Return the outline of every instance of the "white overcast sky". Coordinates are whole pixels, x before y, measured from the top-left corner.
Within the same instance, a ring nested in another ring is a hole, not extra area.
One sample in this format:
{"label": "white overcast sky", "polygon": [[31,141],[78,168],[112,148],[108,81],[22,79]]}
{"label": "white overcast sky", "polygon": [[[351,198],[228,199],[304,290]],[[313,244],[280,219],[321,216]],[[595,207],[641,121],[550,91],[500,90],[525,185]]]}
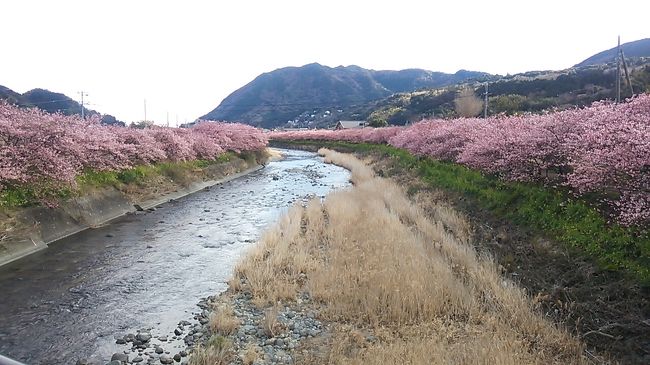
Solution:
{"label": "white overcast sky", "polygon": [[476,1],[462,0],[426,1],[402,0],[386,1],[324,0],[138,1],[3,0],[0,4],[0,30],[2,46],[0,53],[0,84],[20,92],[39,87],[77,97],[80,89],[88,93],[89,107],[127,121],[142,120],[143,100],[147,99],[147,117],[164,124],[168,112],[171,124],[193,120],[215,108],[222,99],[260,74],[279,68],[317,62],[331,67],[353,64],[372,69],[422,68],[436,71],[453,72],[464,69],[503,74],[527,71],[566,68],[597,52],[613,47],[619,34],[624,42],[650,37],[650,0],[615,1],[585,0]]}

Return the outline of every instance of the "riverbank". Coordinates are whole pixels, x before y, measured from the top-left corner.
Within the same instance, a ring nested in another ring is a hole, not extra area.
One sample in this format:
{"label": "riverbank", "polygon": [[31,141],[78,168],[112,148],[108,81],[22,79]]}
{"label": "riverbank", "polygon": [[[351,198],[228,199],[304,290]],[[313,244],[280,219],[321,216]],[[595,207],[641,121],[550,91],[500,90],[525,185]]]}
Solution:
{"label": "riverbank", "polygon": [[[402,186],[410,198],[428,212],[434,211],[429,206],[441,203],[450,206],[464,215],[471,224],[476,250],[492,255],[505,275],[522,286],[544,314],[582,340],[589,354],[593,354],[604,361],[637,364],[647,363],[650,359],[650,326],[646,323],[650,312],[650,286],[643,282],[642,275],[635,275],[617,265],[604,265],[608,252],[619,255],[647,270],[647,254],[631,255],[634,247],[647,247],[648,237],[621,234],[615,230],[610,230],[602,219],[588,219],[594,215],[581,215],[584,209],[570,210],[559,196],[546,194],[538,189],[527,190],[521,183],[512,187],[461,167],[419,159],[391,146],[337,142],[271,142],[276,146],[289,146],[311,150],[324,146],[355,154],[372,166],[377,174],[388,177]],[[581,246],[582,242],[607,251],[591,251]],[[562,241],[556,237],[562,237],[574,240]],[[554,227],[572,228],[561,231]]]}
{"label": "riverbank", "polygon": [[204,347],[194,350],[190,364],[333,363],[429,363],[433,357],[444,363],[581,363],[586,361],[579,341],[544,318],[523,290],[512,281],[502,276],[497,263],[474,250],[470,223],[449,206],[439,202],[429,205],[426,212],[411,202],[402,189],[389,180],[375,177],[372,170],[358,159],[332,152],[324,152],[328,159],[351,170],[354,187],[292,208],[261,240],[237,267],[227,293],[207,299],[213,310],[206,325],[211,334]]}
{"label": "riverbank", "polygon": [[276,153],[260,151],[241,154],[226,153],[219,159],[212,161],[195,161],[176,163],[169,163],[139,167],[125,172],[87,173],[80,177],[78,190],[64,194],[48,206],[34,202],[25,206],[11,206],[0,209],[0,266],[47,248],[48,244],[87,229],[96,228],[126,214],[144,210],[150,210],[163,203],[242,176],[257,170],[272,156],[277,159]]}

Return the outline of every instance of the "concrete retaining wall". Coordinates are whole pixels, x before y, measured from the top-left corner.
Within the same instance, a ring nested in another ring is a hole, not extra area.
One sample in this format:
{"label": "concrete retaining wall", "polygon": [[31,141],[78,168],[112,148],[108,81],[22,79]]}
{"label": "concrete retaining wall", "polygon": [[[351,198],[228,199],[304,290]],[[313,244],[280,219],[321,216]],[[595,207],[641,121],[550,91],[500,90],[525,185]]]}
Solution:
{"label": "concrete retaining wall", "polygon": [[16,218],[21,225],[27,227],[32,227],[24,237],[11,239],[0,242],[0,266],[46,248],[48,244],[84,230],[98,226],[136,210],[134,204],[139,205],[144,210],[161,204],[173,199],[177,199],[214,185],[232,180],[263,168],[259,165],[252,166],[243,164],[247,168],[242,171],[230,174],[220,179],[192,182],[189,186],[170,193],[155,197],[144,201],[130,202],[126,195],[114,187],[106,187],[96,191],[89,195],[77,197],[63,203],[57,208],[38,207],[26,208],[21,211]]}

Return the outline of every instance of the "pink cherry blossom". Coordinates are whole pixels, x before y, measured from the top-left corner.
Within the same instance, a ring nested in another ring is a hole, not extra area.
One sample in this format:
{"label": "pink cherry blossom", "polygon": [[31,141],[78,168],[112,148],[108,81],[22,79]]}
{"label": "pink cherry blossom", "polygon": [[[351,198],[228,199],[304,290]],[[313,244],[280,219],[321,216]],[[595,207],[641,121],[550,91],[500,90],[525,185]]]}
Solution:
{"label": "pink cherry blossom", "polygon": [[0,189],[12,186],[27,186],[43,188],[54,188],[75,185],[75,178],[85,170],[106,171],[117,171],[132,168],[138,165],[169,161],[186,161],[196,159],[214,159],[226,151],[240,152],[259,150],[267,145],[266,135],[260,130],[246,125],[214,122],[203,122],[190,129],[155,127],[142,129],[102,126],[96,117],[85,121],[78,117],[46,113],[37,109],[21,109],[0,101]]}
{"label": "pink cherry blossom", "polygon": [[280,140],[315,140],[386,143],[407,150],[413,154],[461,164],[509,180],[536,182],[552,187],[566,186],[578,195],[588,194],[599,199],[598,204],[603,204],[613,211],[618,221],[625,225],[650,225],[650,94],[642,94],[621,104],[598,102],[589,107],[535,115],[445,120],[424,120],[409,127],[369,128],[337,131],[321,130],[278,132],[271,133],[270,138]]}

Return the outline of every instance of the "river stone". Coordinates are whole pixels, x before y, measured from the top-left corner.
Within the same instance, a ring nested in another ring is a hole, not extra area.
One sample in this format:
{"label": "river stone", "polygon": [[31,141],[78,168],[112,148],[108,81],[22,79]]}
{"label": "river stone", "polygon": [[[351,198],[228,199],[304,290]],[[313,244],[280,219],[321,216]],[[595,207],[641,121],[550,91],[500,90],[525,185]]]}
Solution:
{"label": "river stone", "polygon": [[116,339],[116,344],[126,344],[127,341],[123,338],[120,338]]}
{"label": "river stone", "polygon": [[117,360],[112,360],[114,361],[110,361],[110,362],[106,364],[109,365],[122,365],[122,362],[121,362]]}
{"label": "river stone", "polygon": [[163,342],[166,342],[168,340],[167,336],[159,336],[158,339]]}
{"label": "river stone", "polygon": [[173,364],[174,361],[172,357],[166,354],[162,354],[164,355],[161,355],[159,361],[160,359],[161,364]]}
{"label": "river stone", "polygon": [[179,336],[184,332],[181,329],[177,328],[174,330],[174,334],[177,336]]}
{"label": "river stone", "polygon": [[183,350],[181,351],[179,352],[181,353],[179,353],[181,357],[186,357],[188,355],[187,352],[188,351]]}
{"label": "river stone", "polygon": [[89,365],[91,364],[88,359],[79,359],[76,363],[76,365]]}
{"label": "river stone", "polygon": [[156,347],[155,349],[155,353],[160,354],[162,354],[164,351],[165,350],[161,347]]}
{"label": "river stone", "polygon": [[144,359],[140,356],[135,357],[132,361],[134,363],[138,363],[143,361]]}
{"label": "river stone", "polygon": [[177,355],[176,353],[173,357],[173,360],[177,361],[175,362],[180,362],[181,360],[181,355],[177,353]]}
{"label": "river stone", "polygon": [[245,334],[247,334],[251,335],[255,333],[257,329],[254,325],[246,325],[242,327],[242,328]]}
{"label": "river stone", "polygon": [[122,362],[128,362],[128,355],[121,353],[114,353],[111,358],[111,361],[115,361],[116,360]]}
{"label": "river stone", "polygon": [[150,334],[146,332],[141,332],[136,335],[136,338],[144,343],[148,342],[152,337],[151,334]]}

